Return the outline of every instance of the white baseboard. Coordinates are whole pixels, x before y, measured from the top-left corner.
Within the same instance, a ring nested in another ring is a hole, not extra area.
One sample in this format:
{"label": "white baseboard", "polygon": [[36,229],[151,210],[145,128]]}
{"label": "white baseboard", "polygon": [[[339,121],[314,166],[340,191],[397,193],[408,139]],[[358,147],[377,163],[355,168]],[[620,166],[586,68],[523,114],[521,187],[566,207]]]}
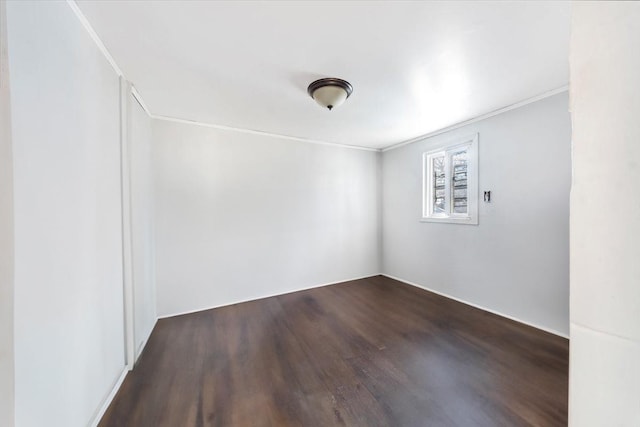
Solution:
{"label": "white baseboard", "polygon": [[[133,369],[133,367],[125,366],[122,372],[114,384],[112,389],[105,399],[103,403],[89,424],[92,427],[97,427],[109,406],[115,397],[125,379],[128,372]],[[142,344],[139,352],[136,356],[136,363],[137,360],[144,350],[154,329],[157,323],[158,319],[156,318],[154,324],[150,330],[149,334]]]}
{"label": "white baseboard", "polygon": [[125,379],[129,371],[125,365],[121,374],[114,384],[112,389],[103,402],[103,403],[89,424],[92,427],[97,427],[102,418],[113,400]]}
{"label": "white baseboard", "polygon": [[570,340],[569,335],[550,328],[545,327],[526,321],[514,317],[464,300],[436,290],[427,287],[404,279],[387,274],[381,272],[381,275],[404,283],[439,295],[456,301],[482,310],[526,325]]}
{"label": "white baseboard", "polygon": [[378,273],[360,277],[341,280],[328,283],[319,284],[280,293],[270,294],[254,298],[212,306],[208,306],[191,310],[169,314],[158,316],[158,319],[162,319],[194,313],[227,306],[268,298],[311,289],[352,281],[373,277],[383,274]]}
{"label": "white baseboard", "polygon": [[[156,317],[155,321],[152,327],[151,327],[147,336],[143,342],[140,346],[139,349],[134,352],[135,356],[134,367],[143,352],[156,325],[158,321],[158,317]],[[132,366],[129,370],[133,370]]]}

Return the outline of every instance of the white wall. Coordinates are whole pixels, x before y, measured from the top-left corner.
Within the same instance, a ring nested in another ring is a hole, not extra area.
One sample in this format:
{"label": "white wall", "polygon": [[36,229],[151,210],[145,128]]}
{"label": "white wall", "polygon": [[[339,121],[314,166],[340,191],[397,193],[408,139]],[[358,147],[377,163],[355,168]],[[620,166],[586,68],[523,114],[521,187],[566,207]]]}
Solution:
{"label": "white wall", "polygon": [[640,4],[611,2],[577,3],[573,6],[570,67],[571,71],[571,104],[573,131],[573,182],[571,198],[571,332],[570,365],[570,425],[578,427],[603,426],[640,426],[640,228],[640,39]]}
{"label": "white wall", "polygon": [[152,330],[156,320],[155,257],[153,221],[153,193],[151,153],[151,119],[131,94],[131,130],[129,142],[130,146],[131,186],[131,219],[132,253],[134,300],[134,326],[135,358],[137,359]]}
{"label": "white wall", "polygon": [[[569,241],[570,131],[567,94],[563,93],[433,137],[383,153],[383,273],[387,274],[546,329],[567,335],[569,331]],[[479,191],[491,190],[492,203],[479,203],[479,226],[419,222],[422,206],[422,155],[432,144],[467,136],[479,132]]]}
{"label": "white wall", "polygon": [[0,425],[10,427],[14,425],[14,298],[14,252],[13,229],[13,166],[11,137],[9,77],[6,32],[6,5],[5,1],[0,1]]}
{"label": "white wall", "polygon": [[21,427],[40,426],[68,427],[87,426],[123,371],[124,361],[119,122],[119,78],[65,2],[9,2],[7,6],[13,142],[15,227],[15,336],[16,424]]}
{"label": "white wall", "polygon": [[377,153],[373,152],[291,141],[280,138],[155,120],[153,124],[156,218],[158,312],[160,316],[244,301],[328,283],[378,274],[377,179]]}

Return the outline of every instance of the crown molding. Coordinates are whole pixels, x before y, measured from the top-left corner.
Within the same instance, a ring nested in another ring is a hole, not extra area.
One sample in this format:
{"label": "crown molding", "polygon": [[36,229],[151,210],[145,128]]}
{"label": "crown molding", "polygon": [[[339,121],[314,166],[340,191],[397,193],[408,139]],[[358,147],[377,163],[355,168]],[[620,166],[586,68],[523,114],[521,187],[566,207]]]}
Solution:
{"label": "crown molding", "polygon": [[454,124],[411,139],[390,145],[379,150],[382,152],[386,152],[438,135],[454,130],[479,121],[484,120],[527,105],[544,99],[567,91],[569,90],[569,85],[565,85],[558,88],[554,89],[524,100],[490,112]]}
{"label": "crown molding", "polygon": [[112,67],[118,76],[124,76],[122,71],[104,44],[101,40],[96,32],[86,17],[82,12],[77,4],[74,0],[67,0],[67,3],[95,43],[104,56]]}
{"label": "crown molding", "polygon": [[[74,13],[105,58],[112,67],[116,74],[126,80],[126,77],[119,66],[102,41],[86,17],[80,9],[75,0],[67,0],[67,3]],[[141,95],[133,85],[131,93],[136,100],[147,114],[150,118],[152,116],[148,108]]]}
{"label": "crown molding", "polygon": [[344,144],[306,138],[262,131],[228,126],[184,119],[166,116],[152,114],[151,117],[154,119],[185,124],[187,124],[223,130],[278,138],[307,143],[344,148],[366,151],[379,152],[380,150],[375,148]]}
{"label": "crown molding", "polygon": [[147,106],[142,97],[135,87],[132,84],[132,88],[131,92],[133,97],[147,114],[150,118],[154,118]]}

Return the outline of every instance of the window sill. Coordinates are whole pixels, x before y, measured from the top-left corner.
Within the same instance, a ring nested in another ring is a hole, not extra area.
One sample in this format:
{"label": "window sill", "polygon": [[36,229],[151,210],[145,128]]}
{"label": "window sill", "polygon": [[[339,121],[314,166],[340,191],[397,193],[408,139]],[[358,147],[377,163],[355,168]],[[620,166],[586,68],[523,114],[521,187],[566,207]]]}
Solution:
{"label": "window sill", "polygon": [[446,217],[422,217],[419,222],[428,223],[448,223],[453,224],[474,225],[478,225],[478,221],[477,218],[465,217],[466,218]]}

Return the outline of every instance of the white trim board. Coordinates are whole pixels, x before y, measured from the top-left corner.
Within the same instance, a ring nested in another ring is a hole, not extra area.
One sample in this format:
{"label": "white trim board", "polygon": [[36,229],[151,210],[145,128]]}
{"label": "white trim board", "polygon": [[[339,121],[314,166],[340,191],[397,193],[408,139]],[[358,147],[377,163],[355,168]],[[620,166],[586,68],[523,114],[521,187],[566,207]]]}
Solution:
{"label": "white trim board", "polygon": [[[89,425],[92,427],[96,427],[99,423],[121,387],[129,372],[129,368],[125,366],[120,376],[116,381],[112,389],[104,401],[102,405],[92,420]],[[157,324],[158,318],[156,319],[149,335],[142,344],[136,358],[135,363],[137,363],[138,359],[142,354]]]}
{"label": "white trim board", "polygon": [[132,101],[131,96],[131,85],[124,77],[120,75],[120,123],[121,127],[120,140],[121,203],[122,227],[122,254],[123,276],[123,299],[125,334],[125,346],[126,364],[130,371],[135,363],[134,313],[135,299],[134,291],[132,219],[131,168],[131,148],[130,144],[131,126],[130,122]]}
{"label": "white trim board", "polygon": [[102,404],[88,425],[92,427],[97,427],[103,416],[115,397],[126,377],[129,371],[125,365],[119,377],[115,382],[111,390],[104,400]]}
{"label": "white trim board", "polygon": [[142,97],[135,87],[132,84],[131,89],[131,93],[134,98],[145,112],[150,118],[153,118],[153,116],[150,112],[147,106]]}
{"label": "white trim board", "polygon": [[565,85],[564,86],[554,89],[524,100],[490,112],[454,124],[414,138],[382,148],[380,151],[383,152],[389,151],[435,136],[454,130],[473,123],[493,117],[544,99],[568,91],[570,86]]}
{"label": "white trim board", "polygon": [[134,356],[135,354],[134,367],[136,365],[140,357],[143,353],[150,338],[156,326],[158,321],[158,317],[157,316],[154,322],[154,323],[147,336],[136,351],[135,350]]}
{"label": "white trim board", "polygon": [[67,0],[67,3],[95,43],[104,56],[112,67],[118,76],[124,76],[123,72],[117,64],[115,60],[110,53],[86,17],[82,12],[77,4],[75,0]]}
{"label": "white trim board", "polygon": [[505,113],[525,106],[536,102],[568,91],[570,86],[565,85],[560,87],[493,111],[474,117],[408,140],[397,143],[381,148],[373,148],[332,142],[263,131],[202,122],[194,120],[184,119],[150,113],[144,104],[138,92],[136,90],[137,98],[150,117],[154,119],[206,127],[223,130],[266,136],[274,137],[308,143],[376,152],[384,152],[389,151],[435,136],[457,129],[461,127]]}
{"label": "white trim board", "polygon": [[301,142],[331,146],[342,148],[379,152],[379,149],[375,148],[344,144],[312,139],[301,137],[286,135],[264,131],[247,129],[215,124],[201,122],[192,120],[176,118],[172,117],[152,114],[151,117],[154,119],[180,123],[212,128],[222,130],[233,131],[243,133],[273,137],[291,140]]}
{"label": "white trim board", "polygon": [[[121,387],[129,371],[129,367],[124,366],[122,372],[119,377],[114,384],[111,390],[96,413],[92,419],[89,424],[92,427],[97,427],[99,423]],[[138,358],[143,352],[157,324],[158,318],[156,318],[153,326],[148,336],[143,343],[137,356]],[[137,358],[135,362],[137,363]]]}
{"label": "white trim board", "polygon": [[[115,72],[120,77],[125,77],[124,74],[113,57],[108,50],[89,21],[78,6],[75,0],[67,0],[67,3],[88,33],[100,51],[109,63]],[[135,98],[150,118],[151,114],[147,106],[142,97],[135,87],[132,87],[132,93]]]}
{"label": "white trim board", "polygon": [[242,303],[255,301],[267,298],[275,297],[312,289],[339,284],[347,282],[371,278],[382,274],[381,272],[369,275],[336,281],[322,284],[314,285],[294,290],[281,293],[271,294],[254,298],[214,306],[210,306],[176,313],[158,316],[158,319],[162,319],[195,313]]}
{"label": "white trim board", "polygon": [[400,282],[425,290],[447,298],[499,316],[552,334],[566,339],[570,339],[569,335],[565,334],[553,329],[545,327],[526,321],[517,318],[482,306],[450,295],[407,280],[390,275],[382,272],[381,275]]}

